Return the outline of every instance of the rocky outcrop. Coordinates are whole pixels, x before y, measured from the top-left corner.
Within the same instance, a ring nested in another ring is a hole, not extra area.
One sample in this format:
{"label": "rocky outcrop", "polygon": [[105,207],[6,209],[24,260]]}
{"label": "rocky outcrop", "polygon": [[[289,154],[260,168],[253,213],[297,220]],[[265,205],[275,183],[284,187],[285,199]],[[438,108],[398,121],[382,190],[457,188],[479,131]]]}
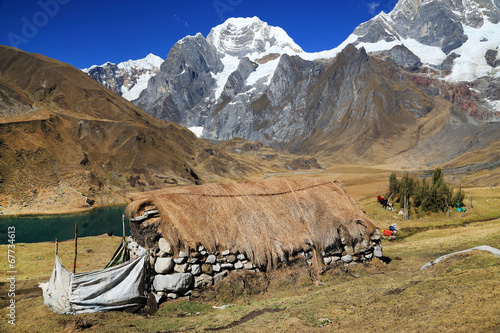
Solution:
{"label": "rocky outcrop", "polygon": [[422,63],[418,57],[412,52],[404,46],[400,45],[396,45],[388,51],[389,60],[395,64],[402,67],[412,69],[416,69],[422,65]]}
{"label": "rocky outcrop", "polygon": [[121,88],[123,85],[124,79],[124,75],[121,71],[116,64],[108,62],[100,66],[95,66],[88,69],[84,69],[83,71],[96,80],[115,93],[121,95]]}
{"label": "rocky outcrop", "polygon": [[251,61],[246,57],[240,61],[237,69],[231,73],[223,90],[222,95],[222,99],[231,98],[241,92],[245,86],[245,82],[251,73],[255,71],[258,66],[257,64]]}
{"label": "rocky outcrop", "polygon": [[391,18],[399,35],[404,38],[411,38],[425,45],[434,46],[439,46],[446,54],[459,47],[467,40],[460,17],[452,10],[453,8],[444,2],[440,1],[424,1],[407,0],[399,2],[391,13]]}
{"label": "rocky outcrop", "polygon": [[486,51],[485,56],[486,63],[490,66],[494,68],[500,66],[500,59],[498,56],[498,51],[496,48],[495,50],[491,49]]}
{"label": "rocky outcrop", "polygon": [[149,80],[147,89],[143,91],[138,99],[134,103],[157,118],[170,120],[182,124],[188,124],[190,118],[196,116],[185,112],[202,102],[204,98],[208,97],[213,93],[215,82],[214,75],[222,71],[223,65],[217,55],[214,47],[208,43],[200,33],[195,36],[186,37],[174,45],[156,76]]}

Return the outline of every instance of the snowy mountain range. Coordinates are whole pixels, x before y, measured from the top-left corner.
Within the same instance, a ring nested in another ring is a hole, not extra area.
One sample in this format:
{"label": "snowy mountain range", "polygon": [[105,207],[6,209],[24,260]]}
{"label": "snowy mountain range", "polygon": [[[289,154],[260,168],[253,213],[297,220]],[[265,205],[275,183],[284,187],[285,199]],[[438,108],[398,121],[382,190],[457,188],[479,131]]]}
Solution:
{"label": "snowy mountain range", "polygon": [[86,73],[109,89],[129,100],[133,100],[139,97],[140,93],[145,89],[150,78],[157,74],[164,59],[149,53],[145,58],[137,60],[130,60],[116,64],[109,62],[99,66],[95,65],[81,70]]}
{"label": "snowy mountain range", "polygon": [[[441,98],[451,105],[449,122],[467,129],[468,136],[454,138],[462,143],[444,159],[450,159],[464,150],[477,148],[469,139],[477,127],[500,120],[500,58],[498,54],[500,43],[500,10],[498,0],[401,0],[389,14],[381,13],[361,25],[340,45],[334,49],[315,53],[304,52],[281,28],[271,26],[257,18],[232,18],[212,29],[205,39],[201,33],[184,38],[174,45],[156,74],[152,71],[142,74],[149,81],[128,79],[136,85],[124,87],[112,64],[91,67],[86,72],[102,83],[113,89],[156,118],[173,121],[190,128],[203,138],[219,140],[241,137],[300,152],[313,152],[333,145],[340,151],[357,139],[362,146],[368,132],[375,138],[401,134],[399,128],[413,123],[418,129],[428,113],[442,105]],[[370,153],[364,147],[357,153],[357,157],[370,159]],[[120,74],[128,72],[117,65]],[[449,134],[454,130],[442,125]],[[399,116],[404,125],[395,123]]]}

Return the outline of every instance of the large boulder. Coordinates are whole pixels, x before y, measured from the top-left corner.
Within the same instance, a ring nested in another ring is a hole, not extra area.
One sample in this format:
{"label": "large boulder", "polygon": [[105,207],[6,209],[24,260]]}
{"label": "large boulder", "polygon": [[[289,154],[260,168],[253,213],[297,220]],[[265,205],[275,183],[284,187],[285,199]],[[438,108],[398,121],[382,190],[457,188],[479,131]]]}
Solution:
{"label": "large boulder", "polygon": [[153,288],[157,291],[164,291],[170,293],[183,293],[191,289],[194,281],[193,275],[189,273],[174,273],[176,274],[164,275],[156,275],[153,282]]}
{"label": "large boulder", "polygon": [[174,267],[174,263],[172,259],[173,258],[160,258],[160,257],[156,259],[156,262],[154,268],[157,274],[166,274],[170,273],[173,269]]}

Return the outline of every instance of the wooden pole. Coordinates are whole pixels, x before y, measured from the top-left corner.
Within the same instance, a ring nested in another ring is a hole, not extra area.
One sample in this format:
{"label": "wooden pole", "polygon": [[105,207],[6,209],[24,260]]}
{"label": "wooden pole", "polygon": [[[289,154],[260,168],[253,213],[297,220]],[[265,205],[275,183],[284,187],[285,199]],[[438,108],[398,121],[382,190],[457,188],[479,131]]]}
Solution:
{"label": "wooden pole", "polygon": [[446,198],[445,200],[446,210],[447,218],[450,219],[450,213],[449,206]]}
{"label": "wooden pole", "polygon": [[78,231],[77,224],[75,224],[75,245],[74,258],[73,269],[73,273],[77,272],[76,271],[77,252],[77,243]]}
{"label": "wooden pole", "polygon": [[125,221],[124,214],[122,214],[122,223],[123,232],[122,234],[124,239],[125,237]]}
{"label": "wooden pole", "polygon": [[409,219],[408,208],[408,202],[406,194],[406,193],[405,191],[404,198],[404,219],[407,220]]}

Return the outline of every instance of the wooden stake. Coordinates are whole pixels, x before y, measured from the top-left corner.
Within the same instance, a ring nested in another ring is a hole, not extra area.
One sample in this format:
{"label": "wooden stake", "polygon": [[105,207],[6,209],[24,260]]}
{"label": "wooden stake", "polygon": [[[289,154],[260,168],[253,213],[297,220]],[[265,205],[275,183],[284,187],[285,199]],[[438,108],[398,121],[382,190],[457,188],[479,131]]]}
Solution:
{"label": "wooden stake", "polygon": [[446,210],[447,218],[450,219],[450,213],[449,206],[446,198],[445,200]]}
{"label": "wooden stake", "polygon": [[124,214],[122,214],[122,223],[123,232],[122,234],[124,239],[125,237],[125,221]]}
{"label": "wooden stake", "polygon": [[404,200],[403,204],[404,206],[404,219],[407,220],[409,219],[408,208],[408,202],[406,194],[406,191],[404,195]]}
{"label": "wooden stake", "polygon": [[74,258],[73,269],[73,273],[77,272],[76,271],[77,252],[77,243],[78,231],[77,224],[75,224],[75,245]]}

